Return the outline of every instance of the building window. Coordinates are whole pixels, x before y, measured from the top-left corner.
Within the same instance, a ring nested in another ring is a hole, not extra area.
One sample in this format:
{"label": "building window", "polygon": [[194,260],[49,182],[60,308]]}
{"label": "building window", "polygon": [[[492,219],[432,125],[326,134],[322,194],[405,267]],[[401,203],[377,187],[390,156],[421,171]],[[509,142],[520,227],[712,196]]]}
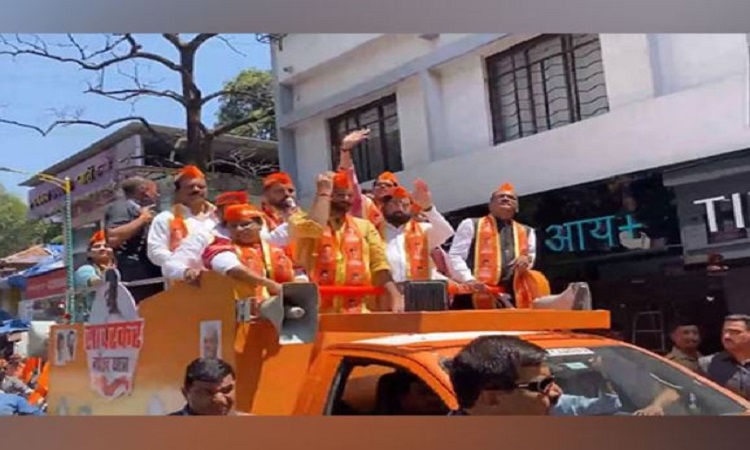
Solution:
{"label": "building window", "polygon": [[401,151],[399,124],[397,109],[396,95],[394,94],[350,111],[329,120],[333,168],[337,168],[339,161],[339,149],[341,141],[349,132],[368,127],[371,131],[369,140],[355,148],[352,152],[359,182],[364,182],[374,179],[381,173],[385,171],[397,172],[403,170]]}
{"label": "building window", "polygon": [[486,58],[494,139],[495,144],[511,141],[593,117],[609,111],[600,44],[598,35],[582,34],[566,35],[545,35]]}

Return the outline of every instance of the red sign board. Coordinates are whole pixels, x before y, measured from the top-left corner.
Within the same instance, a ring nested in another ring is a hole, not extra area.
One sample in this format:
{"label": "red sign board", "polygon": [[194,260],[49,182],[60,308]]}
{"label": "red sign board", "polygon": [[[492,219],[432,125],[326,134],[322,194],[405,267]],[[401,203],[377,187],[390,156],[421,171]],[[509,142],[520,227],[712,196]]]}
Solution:
{"label": "red sign board", "polygon": [[25,295],[26,300],[36,299],[58,295],[64,295],[66,288],[66,270],[63,268],[37,276],[33,277],[27,279]]}

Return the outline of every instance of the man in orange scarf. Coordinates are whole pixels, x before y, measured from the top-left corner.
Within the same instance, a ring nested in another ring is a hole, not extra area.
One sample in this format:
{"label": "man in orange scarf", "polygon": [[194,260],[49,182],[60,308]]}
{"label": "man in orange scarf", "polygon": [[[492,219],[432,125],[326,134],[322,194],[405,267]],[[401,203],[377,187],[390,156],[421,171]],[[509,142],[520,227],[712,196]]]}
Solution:
{"label": "man in orange scarf", "polygon": [[286,222],[289,216],[298,210],[296,202],[296,189],[291,178],[287,173],[282,172],[278,172],[269,175],[263,179],[263,201],[261,207],[266,217],[266,224],[270,232]]}
{"label": "man in orange scarf", "polygon": [[[383,212],[386,220],[385,231],[385,239],[387,246],[387,256],[393,277],[396,282],[411,281],[421,281],[444,278],[437,271],[431,259],[431,250],[441,245],[454,235],[454,230],[444,217],[433,206],[431,193],[425,181],[416,180],[413,194],[409,193],[404,187],[398,186],[383,198]],[[427,222],[420,222],[414,217],[415,204],[426,218]]]}
{"label": "man in orange scarf", "polygon": [[[514,187],[506,182],[492,193],[489,203],[490,214],[479,219],[473,218],[466,219],[459,224],[449,252],[452,265],[459,282],[466,283],[479,292],[484,291],[486,286],[498,287],[515,302],[519,293],[514,288],[514,283],[517,279],[516,274],[523,274],[533,267],[536,257],[536,236],[533,228],[519,223],[513,219],[518,211],[518,198]],[[488,308],[493,300],[490,295],[474,295],[474,308]],[[456,298],[455,307],[468,307],[460,304],[466,302],[466,298]]]}
{"label": "man in orange scarf", "polygon": [[262,231],[264,224],[264,213],[250,204],[229,205],[225,213],[224,218],[230,237],[217,237],[207,246],[202,255],[203,263],[205,267],[240,281],[246,282],[254,286],[255,294],[258,299],[280,294],[281,284],[295,281],[295,273],[293,263],[282,248],[270,244],[262,239]]}
{"label": "man in orange scarf", "polygon": [[164,266],[164,276],[170,280],[183,280],[193,283],[197,282],[203,269],[201,256],[206,247],[211,243],[216,236],[229,237],[229,232],[226,227],[225,212],[227,208],[233,205],[246,204],[250,201],[247,193],[243,191],[223,192],[215,197],[215,201],[218,223],[212,230],[193,233],[185,238]]}
{"label": "man in orange scarf", "polygon": [[162,268],[162,272],[166,276],[164,268],[169,260],[182,242],[189,234],[200,231],[210,232],[218,223],[218,219],[216,215],[216,207],[207,201],[207,185],[205,176],[196,166],[185,166],[177,175],[175,179],[175,199],[173,207],[160,213],[153,219],[147,239],[149,259],[156,265]]}
{"label": "man in orange scarf", "polygon": [[374,309],[398,312],[405,310],[403,298],[392,278],[383,241],[373,224],[366,220],[354,217],[350,214],[354,193],[352,183],[346,172],[333,173],[321,174],[318,179],[316,196],[308,215],[303,213],[293,215],[289,220],[289,232],[296,249],[297,263],[305,268],[310,279],[320,286],[334,286],[344,288],[355,288],[384,287],[386,294],[380,299],[348,293],[338,295],[321,295],[320,313],[366,313]]}

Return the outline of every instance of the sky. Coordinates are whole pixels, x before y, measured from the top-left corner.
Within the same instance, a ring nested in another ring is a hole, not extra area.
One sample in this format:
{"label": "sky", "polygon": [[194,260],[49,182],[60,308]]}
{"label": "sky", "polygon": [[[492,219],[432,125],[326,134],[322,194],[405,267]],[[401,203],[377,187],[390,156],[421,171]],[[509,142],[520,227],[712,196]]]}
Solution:
{"label": "sky", "polygon": [[[82,113],[81,117],[98,122],[104,122],[130,115],[141,115],[154,124],[179,127],[184,127],[184,110],[173,100],[158,98],[146,98],[133,105],[82,92],[95,80],[98,73],[80,69],[76,64],[53,61],[34,56],[21,56],[14,58],[0,54],[0,117],[45,128],[55,120],[55,110]],[[84,149],[126,124],[118,124],[106,130],[83,125],[77,125],[56,129],[45,137],[34,131],[0,123],[0,166],[33,173],[40,171]],[[221,89],[222,85],[246,68],[270,69],[270,50],[267,44],[257,42],[254,34],[222,35],[241,55],[220,39],[211,39],[201,47],[196,56],[196,82],[204,95]],[[180,82],[177,74],[155,63],[141,62],[138,69],[139,79],[156,85],[158,90],[171,89],[180,92]],[[178,51],[160,35],[143,35],[135,34],[144,51],[162,55],[174,60]],[[132,81],[123,75],[133,74],[133,65],[128,63],[106,73],[105,86],[108,90],[132,88]],[[17,186],[29,176],[0,172],[0,184],[26,201],[28,188]],[[75,35],[76,41],[85,45],[91,50],[101,48],[105,35]],[[219,102],[213,101],[204,107],[203,120],[209,126],[214,124]],[[67,42],[65,35],[39,35],[49,45]],[[66,55],[70,55],[71,48],[59,48]],[[184,41],[195,35],[183,35]],[[21,35],[26,40],[31,35]],[[4,36],[12,41],[14,36]]]}

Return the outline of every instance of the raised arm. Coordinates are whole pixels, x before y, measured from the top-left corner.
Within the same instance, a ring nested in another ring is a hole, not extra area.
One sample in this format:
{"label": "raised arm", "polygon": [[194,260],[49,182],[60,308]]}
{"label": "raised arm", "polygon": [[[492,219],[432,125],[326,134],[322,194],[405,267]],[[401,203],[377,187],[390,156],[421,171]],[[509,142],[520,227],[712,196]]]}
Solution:
{"label": "raised arm", "polygon": [[352,205],[351,214],[355,216],[367,219],[364,215],[366,198],[362,193],[357,177],[353,159],[351,152],[358,145],[369,138],[370,131],[368,128],[351,132],[343,138],[340,148],[340,159],[338,169],[343,170],[347,172],[354,187],[355,193]]}
{"label": "raised arm", "polygon": [[454,235],[454,230],[448,221],[438,212],[434,206],[431,193],[427,184],[422,180],[419,179],[414,182],[415,189],[411,196],[413,201],[421,208],[428,220],[426,231],[430,250],[441,245]]}

